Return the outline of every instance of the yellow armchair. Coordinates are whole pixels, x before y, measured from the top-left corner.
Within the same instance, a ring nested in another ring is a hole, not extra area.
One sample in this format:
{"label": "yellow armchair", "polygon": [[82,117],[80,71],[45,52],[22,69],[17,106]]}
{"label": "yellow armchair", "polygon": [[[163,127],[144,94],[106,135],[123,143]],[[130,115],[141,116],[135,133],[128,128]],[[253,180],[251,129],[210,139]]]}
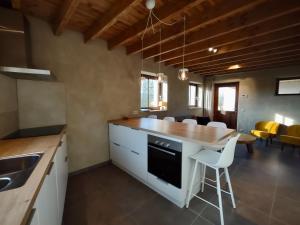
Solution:
{"label": "yellow armchair", "polygon": [[279,126],[280,124],[276,122],[272,121],[261,121],[256,123],[255,128],[254,130],[251,130],[251,134],[256,137],[267,140],[266,141],[266,145],[268,144],[268,140],[270,139],[272,143],[272,138],[276,136],[278,131]]}
{"label": "yellow armchair", "polygon": [[300,146],[300,125],[292,125],[287,128],[287,134],[283,135],[280,135],[280,140],[282,144],[281,150],[282,149],[283,151],[285,143],[286,144],[289,144],[293,146]]}

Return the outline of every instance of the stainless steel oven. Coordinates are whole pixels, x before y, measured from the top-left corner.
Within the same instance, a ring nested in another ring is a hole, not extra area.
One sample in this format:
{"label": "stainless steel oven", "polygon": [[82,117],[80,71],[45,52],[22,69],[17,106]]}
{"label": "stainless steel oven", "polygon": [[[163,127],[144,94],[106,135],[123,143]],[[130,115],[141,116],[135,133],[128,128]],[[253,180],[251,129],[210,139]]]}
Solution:
{"label": "stainless steel oven", "polygon": [[148,172],[152,174],[160,179],[177,187],[181,189],[181,178],[182,156],[182,143],[151,135],[148,135]]}

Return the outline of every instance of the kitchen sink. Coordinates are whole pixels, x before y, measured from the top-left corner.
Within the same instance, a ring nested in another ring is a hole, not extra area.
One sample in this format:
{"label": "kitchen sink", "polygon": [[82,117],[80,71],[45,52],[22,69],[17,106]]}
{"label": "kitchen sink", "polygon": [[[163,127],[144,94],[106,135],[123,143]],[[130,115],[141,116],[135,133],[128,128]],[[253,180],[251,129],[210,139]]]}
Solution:
{"label": "kitchen sink", "polygon": [[40,153],[36,153],[34,154],[24,155],[5,158],[0,159],[0,192],[20,187],[24,185],[30,176],[32,172],[38,163],[43,154]]}

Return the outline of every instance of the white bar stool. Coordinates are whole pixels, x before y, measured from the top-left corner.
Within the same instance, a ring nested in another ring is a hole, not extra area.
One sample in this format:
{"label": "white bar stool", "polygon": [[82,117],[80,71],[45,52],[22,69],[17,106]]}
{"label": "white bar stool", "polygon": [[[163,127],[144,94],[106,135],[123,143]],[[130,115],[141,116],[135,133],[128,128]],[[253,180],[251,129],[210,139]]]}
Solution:
{"label": "white bar stool", "polygon": [[162,119],[170,122],[175,122],[175,118],[173,117],[165,117]]}
{"label": "white bar stool", "polygon": [[[222,199],[221,192],[228,193],[231,197],[233,208],[236,208],[235,200],[234,197],[231,183],[229,175],[228,168],[232,163],[234,158],[235,149],[237,141],[240,135],[231,138],[227,143],[222,153],[217,152],[212,150],[202,150],[198,153],[190,157],[195,160],[195,164],[189,189],[189,193],[186,202],[186,206],[188,209],[192,195],[201,200],[209,204],[218,209],[220,213],[220,217],[221,225],[224,225],[224,221]],[[218,206],[201,197],[197,195],[192,193],[194,182],[198,164],[204,165],[203,166],[201,181],[201,191],[204,192],[204,184],[206,184],[216,189],[217,189],[218,199]],[[216,171],[216,180],[217,186],[212,185],[206,182],[205,183],[205,179],[206,166],[210,167]],[[225,173],[226,180],[228,184],[229,192],[221,189],[220,182],[220,176],[219,169],[224,169]]]}
{"label": "white bar stool", "polygon": [[197,125],[197,121],[194,119],[185,119],[181,122],[183,123],[190,124]]}
{"label": "white bar stool", "polygon": [[158,118],[157,115],[149,115],[148,118],[157,119]]}

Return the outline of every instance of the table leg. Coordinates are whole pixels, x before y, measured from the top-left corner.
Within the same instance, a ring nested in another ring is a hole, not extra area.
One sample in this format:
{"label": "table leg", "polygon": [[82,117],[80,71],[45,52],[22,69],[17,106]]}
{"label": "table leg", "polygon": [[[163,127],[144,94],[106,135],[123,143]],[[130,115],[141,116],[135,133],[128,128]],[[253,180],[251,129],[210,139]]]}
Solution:
{"label": "table leg", "polygon": [[253,153],[253,144],[249,143],[250,144],[246,144],[247,149],[248,153]]}

